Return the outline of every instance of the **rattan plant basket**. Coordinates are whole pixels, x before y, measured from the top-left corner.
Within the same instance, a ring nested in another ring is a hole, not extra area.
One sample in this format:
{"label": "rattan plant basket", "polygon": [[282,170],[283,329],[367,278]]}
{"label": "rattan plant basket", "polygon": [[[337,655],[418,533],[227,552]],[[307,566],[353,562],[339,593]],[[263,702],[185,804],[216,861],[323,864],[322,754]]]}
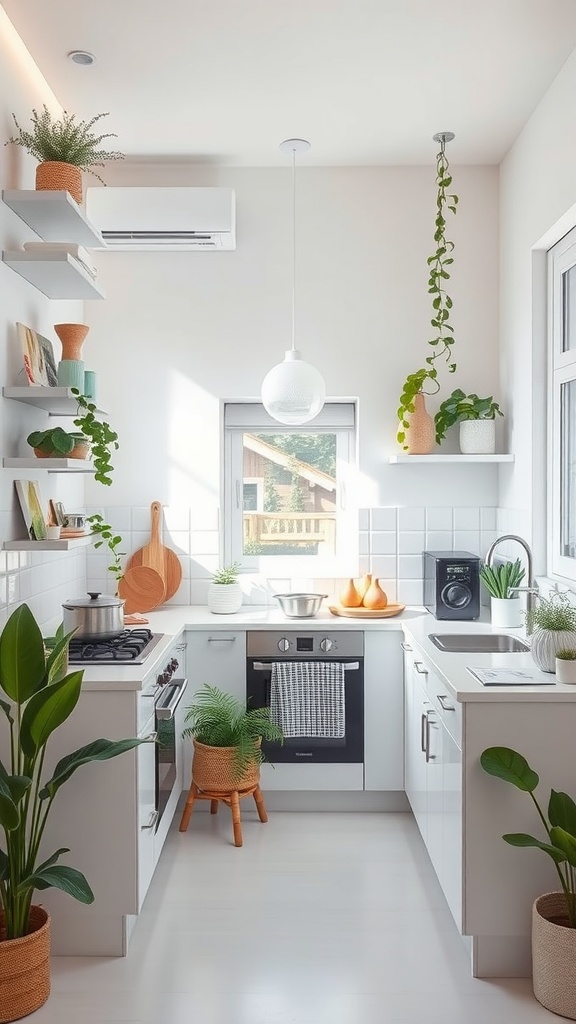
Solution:
{"label": "rattan plant basket", "polygon": [[534,902],[532,916],[532,943],[533,987],[535,996],[541,1004],[554,1013],[576,1021],[576,930],[555,921],[567,921],[565,896],[562,892],[552,892],[541,896]]}
{"label": "rattan plant basket", "polygon": [[205,745],[194,739],[193,742],[194,750],[192,768],[192,778],[194,782],[201,791],[212,792],[226,792],[246,789],[258,785],[260,777],[260,763],[255,760],[251,762],[247,771],[239,778],[234,770],[234,756],[236,747],[214,747]]}
{"label": "rattan plant basket", "polygon": [[67,190],[80,206],[83,198],[82,185],[82,172],[80,168],[74,165],[59,161],[47,161],[37,165],[35,178],[36,190]]}
{"label": "rattan plant basket", "polygon": [[0,911],[0,1024],[8,1024],[32,1013],[41,1007],[46,1001],[50,993],[50,916],[41,906],[31,906],[29,922],[33,930],[26,936],[9,940],[3,938],[4,930],[3,917]]}

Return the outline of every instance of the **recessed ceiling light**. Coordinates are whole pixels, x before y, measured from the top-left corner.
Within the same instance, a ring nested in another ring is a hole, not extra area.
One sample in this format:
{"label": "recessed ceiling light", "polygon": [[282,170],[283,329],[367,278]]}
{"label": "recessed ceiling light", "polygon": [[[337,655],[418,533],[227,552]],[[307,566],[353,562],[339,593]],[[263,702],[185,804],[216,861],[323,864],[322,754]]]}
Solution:
{"label": "recessed ceiling light", "polygon": [[68,58],[75,63],[79,65],[87,66],[91,65],[95,62],[95,58],[93,54],[87,51],[79,50],[75,50],[68,53]]}

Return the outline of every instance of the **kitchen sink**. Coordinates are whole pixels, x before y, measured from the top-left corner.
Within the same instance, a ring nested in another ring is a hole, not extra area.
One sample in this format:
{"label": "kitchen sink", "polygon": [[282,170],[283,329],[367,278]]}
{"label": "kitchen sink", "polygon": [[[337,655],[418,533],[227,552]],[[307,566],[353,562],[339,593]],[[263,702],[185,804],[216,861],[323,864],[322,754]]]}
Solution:
{"label": "kitchen sink", "polygon": [[429,634],[429,639],[442,651],[460,653],[513,653],[530,651],[529,645],[515,636],[506,634],[485,634],[440,633],[436,634]]}

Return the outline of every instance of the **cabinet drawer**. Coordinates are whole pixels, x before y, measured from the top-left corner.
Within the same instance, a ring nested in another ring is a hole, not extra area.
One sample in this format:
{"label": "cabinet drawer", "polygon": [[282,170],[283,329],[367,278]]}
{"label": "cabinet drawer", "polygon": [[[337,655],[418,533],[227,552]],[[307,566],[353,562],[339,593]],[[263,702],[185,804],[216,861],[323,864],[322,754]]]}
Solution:
{"label": "cabinet drawer", "polygon": [[416,651],[411,656],[414,669],[419,676],[426,692],[427,697],[433,705],[441,721],[458,746],[461,747],[462,737],[462,704],[455,699],[448,691],[448,689],[424,658]]}

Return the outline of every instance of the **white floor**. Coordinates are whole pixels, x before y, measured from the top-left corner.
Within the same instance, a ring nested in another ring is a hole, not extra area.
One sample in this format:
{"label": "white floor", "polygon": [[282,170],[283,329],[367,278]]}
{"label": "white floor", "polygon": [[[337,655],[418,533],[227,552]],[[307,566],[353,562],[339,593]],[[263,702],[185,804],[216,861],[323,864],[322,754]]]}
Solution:
{"label": "white floor", "polygon": [[410,814],[272,813],[266,826],[245,806],[243,849],[233,848],[229,815],[222,807],[216,819],[205,813],[194,813],[188,833],[180,835],[174,823],[126,958],[55,958],[53,966],[53,992],[46,1006],[27,1019],[33,1024],[363,1024],[540,1024],[560,1020],[535,1002],[529,980],[472,980],[464,949]]}

